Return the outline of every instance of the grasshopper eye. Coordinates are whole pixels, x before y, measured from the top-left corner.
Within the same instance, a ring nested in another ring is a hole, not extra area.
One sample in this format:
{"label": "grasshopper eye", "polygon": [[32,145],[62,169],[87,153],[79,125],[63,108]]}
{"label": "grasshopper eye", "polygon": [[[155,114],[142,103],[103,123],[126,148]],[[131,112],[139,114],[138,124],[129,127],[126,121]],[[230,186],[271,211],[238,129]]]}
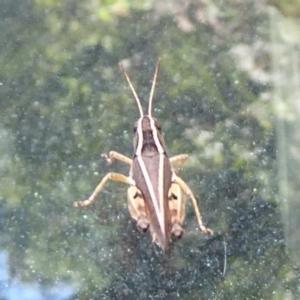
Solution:
{"label": "grasshopper eye", "polygon": [[160,131],[161,131],[161,127],[160,123],[156,120],[155,120],[154,124],[157,130]]}
{"label": "grasshopper eye", "polygon": [[133,128],[133,132],[136,133],[138,125],[138,122],[135,122]]}

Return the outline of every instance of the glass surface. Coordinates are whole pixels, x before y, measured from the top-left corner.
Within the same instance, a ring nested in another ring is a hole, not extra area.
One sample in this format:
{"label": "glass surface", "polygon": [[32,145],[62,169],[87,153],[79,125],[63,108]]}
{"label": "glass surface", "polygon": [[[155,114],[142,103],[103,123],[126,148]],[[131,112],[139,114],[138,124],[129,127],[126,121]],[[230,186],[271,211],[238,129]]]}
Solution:
{"label": "glass surface", "polygon": [[[0,12],[0,230],[0,299],[10,300],[121,299],[299,299],[300,225],[300,136],[299,131],[300,109],[300,1],[271,0],[267,1],[240,0],[172,1],[115,0],[109,1],[2,0]],[[186,212],[183,238],[172,242],[166,254],[152,240],[150,232],[141,233],[130,215],[127,205],[127,185],[119,182],[108,182],[93,204],[86,208],[75,209],[72,203],[88,198],[102,178],[109,172],[117,172],[129,176],[129,166],[117,161],[110,165],[100,156],[113,150],[133,158],[133,125],[139,116],[137,105],[119,65],[121,61],[130,77],[145,110],[147,106],[156,63],[160,57],[161,61],[153,103],[153,115],[160,121],[169,157],[186,152],[190,158],[177,173],[194,192],[205,224],[214,230],[214,236],[207,236],[200,231],[191,201],[185,196]]]}

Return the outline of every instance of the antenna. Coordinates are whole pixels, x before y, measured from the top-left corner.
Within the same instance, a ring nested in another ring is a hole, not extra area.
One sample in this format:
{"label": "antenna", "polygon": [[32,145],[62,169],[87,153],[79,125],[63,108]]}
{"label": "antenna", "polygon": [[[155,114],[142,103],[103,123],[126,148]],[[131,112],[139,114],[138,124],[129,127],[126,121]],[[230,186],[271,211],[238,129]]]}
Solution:
{"label": "antenna", "polygon": [[161,59],[162,58],[159,58],[157,63],[156,66],[155,72],[152,85],[150,94],[149,101],[148,114],[151,118],[152,107],[152,103],[154,92],[155,87],[156,83],[157,75]]}
{"label": "antenna", "polygon": [[120,65],[123,72],[130,87],[135,99],[139,109],[140,115],[140,117],[143,117],[144,114],[142,109],[140,101],[134,88],[126,71],[123,66],[122,62],[121,61]]}

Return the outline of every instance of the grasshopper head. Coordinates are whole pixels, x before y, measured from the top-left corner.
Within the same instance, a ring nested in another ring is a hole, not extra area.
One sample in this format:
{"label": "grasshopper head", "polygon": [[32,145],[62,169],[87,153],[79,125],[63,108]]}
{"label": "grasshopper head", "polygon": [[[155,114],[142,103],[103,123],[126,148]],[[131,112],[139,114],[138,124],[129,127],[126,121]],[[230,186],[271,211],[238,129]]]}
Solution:
{"label": "grasshopper head", "polygon": [[164,141],[163,137],[161,133],[161,127],[159,122],[154,118],[148,115],[145,115],[138,120],[134,125],[133,132],[134,130],[134,139],[133,143],[135,151],[135,155],[141,155],[141,153],[165,153],[164,146]]}

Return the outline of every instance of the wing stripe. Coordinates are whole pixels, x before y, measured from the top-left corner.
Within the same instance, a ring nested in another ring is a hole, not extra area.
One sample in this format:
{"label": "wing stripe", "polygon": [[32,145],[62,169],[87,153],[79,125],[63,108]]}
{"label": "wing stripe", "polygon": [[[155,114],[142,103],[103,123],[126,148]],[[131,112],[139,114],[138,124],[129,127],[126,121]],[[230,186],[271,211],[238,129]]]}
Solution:
{"label": "wing stripe", "polygon": [[155,210],[159,223],[160,226],[162,230],[163,234],[165,234],[164,227],[164,217],[161,213],[160,210],[159,203],[156,198],[153,186],[151,181],[147,170],[143,160],[142,157],[138,156],[137,158],[140,167],[144,176],[145,182],[146,180],[147,187],[151,197],[151,199],[154,205]]}

